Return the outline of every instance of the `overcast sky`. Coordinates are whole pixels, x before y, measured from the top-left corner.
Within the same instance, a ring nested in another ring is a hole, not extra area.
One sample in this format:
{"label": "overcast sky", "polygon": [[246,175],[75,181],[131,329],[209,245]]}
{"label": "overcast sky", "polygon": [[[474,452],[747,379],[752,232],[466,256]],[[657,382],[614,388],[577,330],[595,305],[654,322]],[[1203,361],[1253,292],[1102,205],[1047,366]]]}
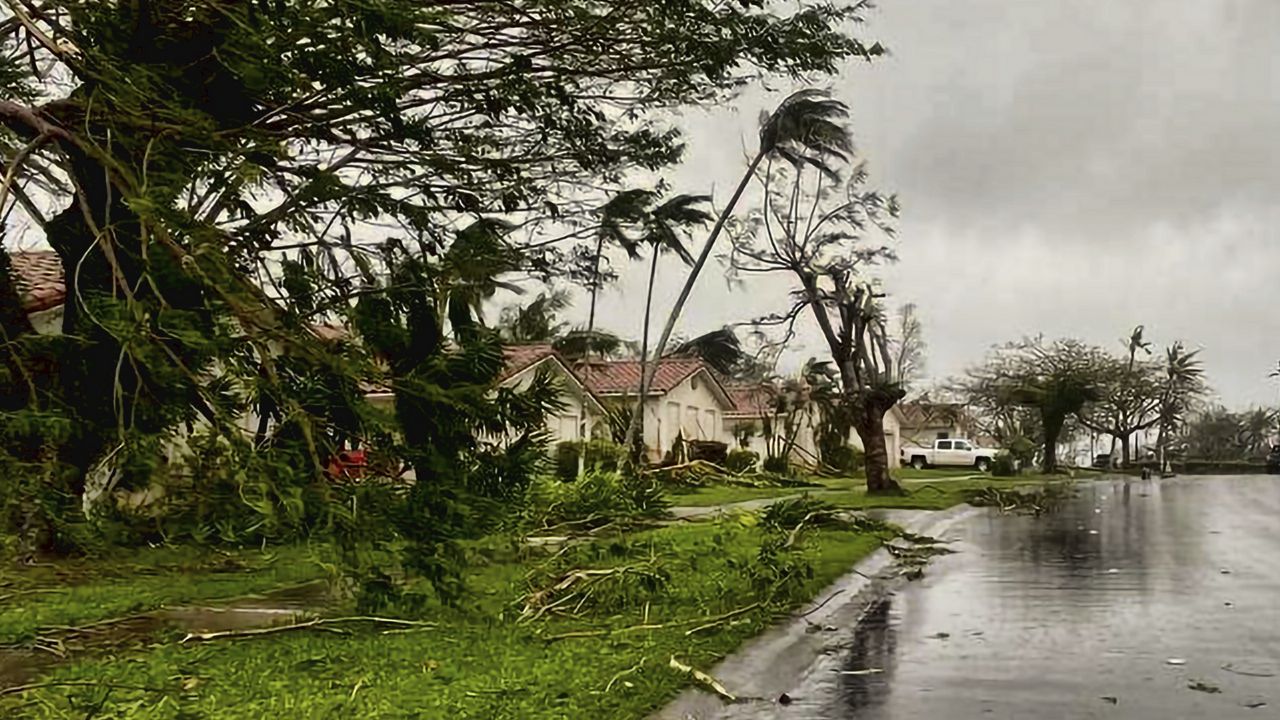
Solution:
{"label": "overcast sky", "polygon": [[[888,45],[892,58],[851,67],[832,87],[852,107],[859,150],[870,163],[873,185],[901,195],[900,262],[881,273],[894,303],[917,302],[927,330],[929,373],[942,379],[981,359],[988,346],[1026,334],[1071,335],[1114,347],[1139,323],[1160,346],[1178,338],[1201,348],[1213,383],[1229,406],[1275,401],[1277,388],[1265,378],[1280,356],[1280,57],[1280,0],[1076,0],[882,0],[863,33]],[[754,146],[757,115],[791,88],[749,93],[730,107],[693,112],[686,120],[691,149],[674,182],[677,191],[709,191],[723,203],[743,170],[743,147]],[[762,283],[731,291],[719,270],[703,277],[680,329],[692,334],[783,307],[787,285]],[[638,336],[646,270],[638,263],[600,301],[608,327]],[[683,269],[672,260],[661,268],[656,310],[663,317],[683,279]],[[816,330],[810,329],[795,347],[794,358],[823,352]]]}

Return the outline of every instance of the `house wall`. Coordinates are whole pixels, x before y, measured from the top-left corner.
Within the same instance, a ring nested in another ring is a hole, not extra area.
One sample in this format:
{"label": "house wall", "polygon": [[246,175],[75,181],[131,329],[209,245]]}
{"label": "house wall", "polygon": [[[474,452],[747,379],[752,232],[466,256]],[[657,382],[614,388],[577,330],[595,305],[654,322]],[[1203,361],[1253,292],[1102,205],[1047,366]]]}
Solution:
{"label": "house wall", "polygon": [[602,419],[581,391],[557,363],[544,360],[533,365],[503,382],[502,386],[521,391],[527,389],[535,377],[538,367],[548,367],[559,380],[564,391],[560,397],[565,406],[559,413],[547,416],[546,425],[554,443],[590,438],[594,427]]}
{"label": "house wall", "polygon": [[713,381],[703,372],[696,372],[664,395],[647,399],[645,403],[644,430],[644,441],[652,459],[660,460],[671,447],[678,436],[688,440],[713,440],[733,444],[732,433],[726,433],[724,421],[725,405],[713,388]]}
{"label": "house wall", "polygon": [[[901,467],[901,450],[903,442],[901,419],[900,413],[895,409],[891,409],[883,418],[886,449],[888,456],[888,465],[891,469]],[[855,429],[850,432],[850,444],[864,452],[865,448],[860,436],[857,433]]]}
{"label": "house wall", "polygon": [[931,444],[935,439],[956,438],[968,438],[967,432],[957,423],[937,422],[903,428],[901,435],[907,442],[921,444]]}

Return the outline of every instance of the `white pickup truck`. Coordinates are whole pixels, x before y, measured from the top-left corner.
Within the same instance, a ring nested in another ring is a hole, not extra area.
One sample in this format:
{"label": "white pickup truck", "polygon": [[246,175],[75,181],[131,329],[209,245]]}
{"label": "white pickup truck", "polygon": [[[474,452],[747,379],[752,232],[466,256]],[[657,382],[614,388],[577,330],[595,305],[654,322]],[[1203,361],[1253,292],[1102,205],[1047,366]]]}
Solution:
{"label": "white pickup truck", "polygon": [[924,469],[928,467],[972,467],[983,473],[989,470],[998,451],[994,449],[980,448],[966,438],[936,439],[932,448],[913,446],[904,447],[901,452],[903,463],[918,469]]}

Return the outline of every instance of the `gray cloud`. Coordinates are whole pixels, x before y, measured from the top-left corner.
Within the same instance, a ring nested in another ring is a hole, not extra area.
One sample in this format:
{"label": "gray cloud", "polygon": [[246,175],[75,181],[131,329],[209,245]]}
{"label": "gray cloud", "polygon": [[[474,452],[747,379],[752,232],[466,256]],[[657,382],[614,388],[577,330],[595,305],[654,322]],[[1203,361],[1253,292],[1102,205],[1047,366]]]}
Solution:
{"label": "gray cloud", "polygon": [[[894,56],[871,65],[851,67],[835,88],[853,107],[859,143],[879,187],[899,192],[904,202],[899,263],[883,274],[898,301],[916,301],[927,323],[931,373],[942,378],[978,360],[988,346],[1026,333],[1069,334],[1111,345],[1140,322],[1159,343],[1179,339],[1202,347],[1214,382],[1225,401],[1237,405],[1275,400],[1264,375],[1280,356],[1280,246],[1280,42],[1280,4],[1271,0],[1084,2],[884,0],[865,31],[890,46]],[[690,138],[689,158],[674,182],[678,190],[714,190],[723,202],[743,168],[742,149],[753,145],[756,115],[784,93],[747,93],[733,107],[690,112],[684,119]],[[684,326],[695,332],[778,308],[788,285],[780,279],[731,292],[713,275],[698,288]],[[601,305],[618,331],[638,333],[645,274],[635,267]],[[664,313],[681,282],[684,271],[670,263],[661,272],[655,307]],[[795,356],[821,351],[812,331],[796,344]]]}

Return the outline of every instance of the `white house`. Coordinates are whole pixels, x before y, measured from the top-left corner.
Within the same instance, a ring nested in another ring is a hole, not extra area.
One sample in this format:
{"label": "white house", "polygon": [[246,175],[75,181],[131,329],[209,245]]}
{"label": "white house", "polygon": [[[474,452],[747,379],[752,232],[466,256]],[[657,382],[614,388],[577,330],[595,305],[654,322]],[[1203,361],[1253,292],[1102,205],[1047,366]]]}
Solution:
{"label": "white house", "polygon": [[[705,363],[694,358],[668,358],[660,361],[644,402],[643,441],[652,459],[660,459],[674,445],[676,438],[732,442],[725,434],[724,415],[735,408],[724,387]],[[575,364],[573,369],[584,385],[606,403],[634,403],[639,393],[642,366],[635,360],[594,361]]]}
{"label": "white house", "polygon": [[525,389],[540,370],[549,372],[559,380],[565,392],[561,399],[565,406],[558,415],[547,417],[547,428],[555,442],[570,441],[592,437],[593,433],[603,420],[605,411],[600,399],[584,385],[582,379],[549,344],[507,346],[504,350],[506,364],[500,379],[501,385],[519,390]]}

